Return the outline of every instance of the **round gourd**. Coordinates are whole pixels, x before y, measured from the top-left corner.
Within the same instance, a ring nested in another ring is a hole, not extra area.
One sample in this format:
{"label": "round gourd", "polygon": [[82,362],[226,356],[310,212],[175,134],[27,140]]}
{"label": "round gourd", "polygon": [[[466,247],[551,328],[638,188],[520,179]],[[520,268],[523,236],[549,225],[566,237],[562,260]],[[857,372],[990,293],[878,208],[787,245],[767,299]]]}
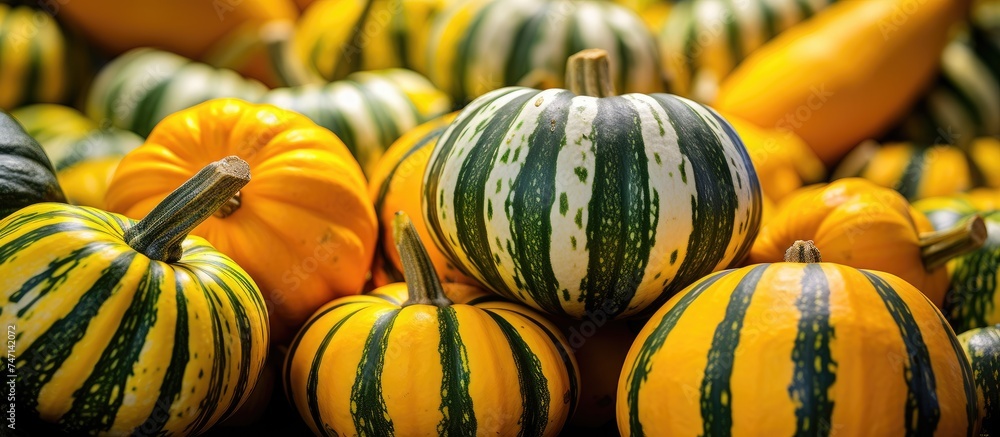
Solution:
{"label": "round gourd", "polygon": [[811,243],[796,242],[784,262],[756,265],[712,274],[694,284],[664,305],[643,328],[628,354],[618,387],[617,419],[622,436],[729,435],[904,435],[977,436],[978,408],[973,372],[956,338],[936,307],[912,286],[894,275],[820,261],[820,254]]}
{"label": "round gourd", "polygon": [[982,247],[974,251],[952,259],[947,264],[950,283],[944,307],[944,312],[957,332],[978,328],[1000,323],[1000,210],[977,210],[964,199],[944,197],[926,199],[915,203],[913,206],[925,214],[937,230],[954,228],[978,213],[985,222],[987,236]]}
{"label": "round gourd", "polygon": [[58,182],[52,164],[39,144],[7,113],[0,111],[0,219],[28,205],[41,202],[65,202],[65,196]]}
{"label": "round gourd", "polygon": [[17,428],[52,436],[56,430],[73,435],[197,435],[232,413],[250,393],[264,364],[269,336],[267,314],[263,298],[253,281],[237,264],[199,237],[187,237],[188,232],[222,205],[249,180],[248,166],[237,158],[231,157],[208,165],[166,198],[141,221],[91,208],[52,203],[34,204],[0,221],[0,323],[16,331],[16,360],[7,363],[16,367]]}
{"label": "round gourd", "polygon": [[627,92],[647,93],[664,91],[655,39],[638,16],[630,10],[610,2],[582,0],[474,0],[461,3],[447,10],[435,20],[428,52],[428,76],[434,84],[452,96],[456,103],[466,103],[488,92],[505,86],[522,85],[544,88],[564,87],[565,58],[582,49],[597,48],[607,50],[615,60],[611,67],[615,88]]}
{"label": "round gourd", "polygon": [[948,276],[945,265],[948,260],[977,249],[984,243],[986,230],[981,218],[971,218],[952,229],[936,232],[929,220],[895,191],[875,185],[863,179],[845,178],[829,184],[807,187],[793,193],[781,202],[774,216],[762,227],[750,253],[749,262],[754,263],[778,262],[782,260],[786,248],[797,240],[807,239],[815,241],[817,246],[823,247],[824,260],[853,267],[887,272],[902,278],[926,294],[931,301],[942,307],[948,286]]}
{"label": "round gourd", "polygon": [[403,134],[423,122],[447,112],[451,107],[451,102],[447,95],[433,87],[427,79],[412,71],[401,69],[391,69],[379,71],[354,73],[343,80],[320,85],[316,84],[274,89],[263,96],[260,101],[298,112],[307,116],[318,124],[329,129],[345,143],[367,174],[371,173],[384,150]]}
{"label": "round gourd", "polygon": [[670,13],[659,29],[658,39],[664,71],[671,80],[670,92],[710,104],[715,99],[720,83],[747,56],[786,29],[807,19],[827,6],[833,0],[824,0],[805,2],[794,0],[746,0],[742,1],[716,0],[682,1],[670,9]]}
{"label": "round gourd", "polygon": [[978,210],[1000,210],[1000,188],[989,189],[985,188],[978,188],[980,189],[975,189],[961,195]]}
{"label": "round gourd", "polygon": [[[873,141],[867,141],[848,154],[835,171],[832,178],[862,177],[884,187],[893,188],[911,201],[930,197],[947,196],[966,191],[972,188],[991,184],[986,176],[994,169],[981,165],[994,161],[1000,167],[1000,144],[990,153],[977,152],[980,156],[978,160],[972,153],[952,145],[919,145],[912,143],[891,143],[880,145]],[[988,147],[987,142],[977,142],[970,146],[974,149]],[[996,186],[1000,188],[1000,176],[989,178],[996,179]]]}
{"label": "round gourd", "polygon": [[500,300],[473,287],[457,284],[441,284],[414,228],[402,213],[395,226],[396,243],[403,256],[406,282],[381,287],[369,294],[338,299],[321,308],[305,325],[288,350],[283,381],[290,400],[316,435],[495,435],[556,436],[578,402],[579,374],[569,348],[559,329],[527,308]]}
{"label": "round gourd", "polygon": [[723,114],[724,118],[730,123],[739,136],[746,148],[761,185],[762,192],[773,200],[780,200],[796,189],[800,188],[805,184],[811,184],[826,180],[826,170],[823,164],[809,147],[795,133],[773,129],[764,129],[739,118]]}
{"label": "round gourd", "polygon": [[110,120],[112,126],[131,131],[146,138],[154,127],[168,115],[214,98],[230,97],[256,101],[268,90],[264,85],[254,80],[244,78],[232,70],[215,68],[171,53],[148,48],[138,48],[117,57],[103,68],[96,77],[89,93],[86,108],[87,115],[95,120]]}
{"label": "round gourd", "polygon": [[268,301],[273,339],[285,343],[316,309],[336,297],[360,292],[369,269],[377,237],[377,222],[360,168],[338,137],[299,114],[269,105],[256,105],[233,99],[216,99],[170,115],[160,123],[143,144],[123,158],[111,182],[105,200],[110,210],[134,217],[144,215],[178,183],[189,177],[207,162],[233,154],[246,159],[256,177],[220,211],[192,231],[235,259],[254,278]]}
{"label": "round gourd", "polygon": [[98,124],[76,109],[58,104],[33,104],[13,110],[9,113],[21,124],[27,134],[34,138],[43,148],[52,161],[56,161],[68,153],[69,146],[74,142],[91,131],[98,128]]}
{"label": "round gourd", "polygon": [[981,410],[983,435],[1000,435],[1000,325],[994,325],[964,332],[957,337],[971,364],[979,396],[979,402]]}
{"label": "round gourd", "polygon": [[[403,265],[392,239],[392,225],[397,211],[404,211],[410,216],[423,241],[433,242],[421,213],[421,198],[423,194],[423,177],[433,148],[440,136],[458,114],[452,113],[423,124],[405,134],[390,147],[379,161],[369,180],[369,193],[379,219],[381,234],[373,265],[373,279],[376,287],[403,280],[402,271]],[[463,273],[433,244],[427,244],[426,250],[442,282],[449,283],[453,282],[478,285],[476,281]]]}
{"label": "round gourd", "polygon": [[[82,62],[81,53],[73,53],[83,48],[72,45],[54,18],[44,11],[24,6],[13,6],[9,4],[0,4],[0,52],[4,53],[0,65],[0,109],[9,110],[28,103],[55,103],[67,100],[81,84],[88,73]],[[37,2],[41,7],[48,2]]]}
{"label": "round gourd", "polygon": [[668,94],[629,94],[615,97],[609,78],[605,51],[584,51],[570,59],[567,78],[571,90],[509,87],[484,95],[464,109],[436,144],[425,175],[423,205],[429,229],[447,256],[478,281],[507,298],[519,300],[549,313],[579,318],[597,310],[615,319],[658,307],[677,291],[712,271],[730,266],[743,258],[758,231],[761,211],[760,185],[746,151],[732,127],[713,110],[694,102]]}
{"label": "round gourd", "polygon": [[430,26],[435,16],[447,6],[456,2],[451,0],[320,0],[309,6],[298,23],[293,42],[294,53],[309,69],[327,80],[339,80],[354,72],[399,67],[409,68],[422,73],[426,71],[426,59],[424,55],[430,34]]}

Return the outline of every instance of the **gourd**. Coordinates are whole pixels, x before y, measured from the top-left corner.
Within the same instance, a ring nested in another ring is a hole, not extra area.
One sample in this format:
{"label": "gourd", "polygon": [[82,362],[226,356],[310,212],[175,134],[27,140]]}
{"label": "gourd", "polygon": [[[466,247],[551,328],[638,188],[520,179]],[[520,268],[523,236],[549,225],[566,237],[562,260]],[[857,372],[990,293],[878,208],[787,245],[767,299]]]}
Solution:
{"label": "gourd", "polygon": [[268,90],[262,83],[244,78],[232,70],[215,68],[171,53],[148,48],[138,48],[130,51],[114,59],[99,72],[88,95],[86,110],[87,115],[95,120],[110,120],[112,126],[131,131],[143,137],[148,136],[153,128],[168,115],[214,98],[230,97],[253,101],[257,100]]}
{"label": "gourd", "polygon": [[451,102],[447,95],[435,88],[426,78],[412,71],[401,69],[386,70],[354,73],[343,80],[322,84],[308,84],[300,86],[274,89],[263,96],[260,101],[298,112],[329,129],[345,143],[367,174],[371,174],[382,153],[399,137],[418,125],[450,110]]}
{"label": "gourd", "polygon": [[522,306],[502,301],[471,286],[456,284],[441,284],[412,224],[402,213],[394,225],[395,240],[404,261],[406,282],[383,286],[366,295],[345,297],[331,302],[316,312],[290,346],[284,369],[284,384],[288,398],[316,435],[513,435],[556,436],[575,407],[579,393],[579,373],[565,338],[554,325]]}
{"label": "gourd", "polygon": [[938,230],[949,229],[978,214],[983,218],[986,228],[986,238],[984,244],[977,250],[951,259],[946,265],[950,282],[943,310],[953,328],[958,332],[1000,323],[1000,251],[1000,210],[978,210],[961,197],[942,197],[925,199],[915,203],[914,207],[923,212]]}
{"label": "gourd", "polygon": [[310,5],[298,22],[293,44],[294,54],[305,63],[309,70],[329,81],[342,79],[353,72],[401,67],[415,70],[421,73],[426,72],[426,48],[429,43],[430,26],[435,16],[451,4],[459,3],[454,0],[319,0]]}
{"label": "gourd", "polygon": [[579,0],[474,0],[465,2],[450,8],[435,19],[427,54],[428,58],[427,75],[436,86],[450,94],[457,104],[464,104],[488,92],[505,86],[522,85],[544,88],[564,87],[565,58],[582,49],[595,48],[607,50],[616,61],[610,65],[615,88],[627,92],[647,93],[664,91],[655,38],[633,12],[612,2]]}
{"label": "gourd", "polygon": [[[0,4],[0,52],[4,53],[0,64],[0,109],[8,111],[19,106],[32,103],[55,103],[67,100],[88,75],[80,52],[82,48],[70,43],[65,33],[52,16],[43,11],[24,6],[15,6],[8,4]],[[42,5],[49,2],[37,2]]]}
{"label": "gourd", "polygon": [[937,71],[941,51],[947,43],[951,26],[963,18],[969,6],[969,0],[928,0],[918,4],[910,0],[836,2],[811,19],[789,29],[750,55],[723,81],[714,107],[724,113],[736,115],[763,127],[776,127],[796,132],[830,166],[863,140],[877,136],[892,126],[918,97]]}
{"label": "gourd", "polygon": [[1000,188],[995,188],[991,189],[985,188],[979,188],[960,195],[973,205],[977,210],[1000,210]]}
{"label": "gourd", "polygon": [[74,108],[57,104],[32,104],[14,109],[10,113],[22,126],[27,134],[36,140],[43,148],[53,161],[67,154],[71,144],[93,130],[99,128],[98,123]]}
{"label": "gourd", "polygon": [[256,177],[215,214],[191,232],[203,237],[242,266],[259,285],[269,305],[272,336],[277,344],[285,343],[318,307],[339,296],[360,293],[368,273],[377,237],[377,223],[360,167],[336,136],[301,115],[269,105],[256,105],[233,99],[215,99],[168,116],[153,131],[144,144],[123,157],[110,184],[105,200],[109,210],[134,217],[143,216],[169,192],[169,187],[186,179],[206,163],[233,154],[246,160]]}
{"label": "gourd", "polygon": [[[953,195],[975,187],[990,186],[1000,188],[1000,174],[994,175],[993,171],[1000,171],[1000,141],[985,138],[972,142],[968,151],[957,146],[947,145],[923,145],[911,143],[889,143],[881,145],[873,141],[864,142],[847,155],[834,172],[833,178],[860,177],[871,181],[880,186],[894,189],[911,201],[932,197]],[[990,142],[996,142],[996,147],[990,147]]]}
{"label": "gourd", "polygon": [[[403,280],[402,271],[403,265],[392,238],[392,224],[398,211],[404,211],[411,217],[414,226],[423,241],[433,241],[421,213],[421,198],[423,191],[423,176],[433,148],[440,136],[458,114],[452,113],[425,123],[406,133],[389,148],[379,161],[369,180],[369,194],[379,218],[381,233],[373,264],[373,285],[380,286]],[[441,281],[446,283],[455,282],[478,286],[476,281],[463,273],[434,245],[429,244],[426,249]]]}
{"label": "gourd", "polygon": [[946,436],[978,436],[978,405],[973,371],[955,336],[939,312],[917,289],[894,275],[872,270],[861,270],[833,262],[819,262],[821,255],[812,243],[795,242],[783,262],[759,264],[712,274],[692,285],[661,307],[639,334],[628,355],[620,378],[617,401],[618,423],[621,434],[634,436],[713,435],[937,435]]}
{"label": "gourd", "polygon": [[680,2],[673,6],[658,32],[658,43],[664,71],[671,80],[671,92],[710,104],[714,101],[721,81],[746,57],[785,30],[807,19],[827,6],[833,0],[824,0],[805,2],[794,0],[754,0],[734,2],[723,0],[696,0]]}
{"label": "gourd", "polygon": [[747,150],[761,185],[762,192],[773,200],[780,200],[793,191],[805,185],[823,181],[826,177],[826,170],[823,164],[815,154],[798,136],[791,132],[783,132],[776,129],[765,129],[734,116],[722,114],[739,136]]}
{"label": "gourd", "polygon": [[980,400],[983,435],[1000,435],[1000,385],[998,385],[998,375],[1000,375],[1000,326],[994,325],[964,332],[958,335],[958,339],[968,357],[971,364]]}
{"label": "gourd", "polygon": [[24,131],[22,127],[7,113],[0,111],[0,218],[6,217],[12,213],[28,205],[41,202],[65,202],[65,196],[59,184],[51,163],[40,145]]}
{"label": "gourd", "polygon": [[749,263],[780,262],[786,248],[797,240],[808,239],[823,247],[824,258],[828,261],[853,267],[880,271],[898,276],[925,294],[935,304],[942,308],[948,286],[947,261],[981,247],[986,237],[986,228],[981,218],[973,217],[947,230],[936,232],[929,220],[895,191],[858,178],[846,178],[827,184],[803,188],[783,200],[773,218],[763,226],[750,252]]}
{"label": "gourd", "polygon": [[424,179],[423,207],[429,230],[447,257],[464,271],[493,291],[551,314],[582,318],[586,313],[601,312],[609,318],[626,317],[660,305],[674,293],[708,273],[738,263],[748,251],[760,224],[761,196],[759,183],[746,150],[730,125],[714,111],[697,103],[668,94],[637,94],[615,95],[604,50],[586,50],[570,58],[567,79],[571,90],[512,87],[491,92],[466,107],[436,143]]}
{"label": "gourd", "polygon": [[199,434],[236,410],[253,388],[264,364],[269,336],[265,302],[256,285],[241,267],[201,238],[188,236],[188,232],[222,205],[250,179],[246,163],[232,156],[206,166],[161,202],[142,221],[92,208],[50,203],[31,205],[0,221],[0,322],[16,331],[17,359],[7,364],[16,367],[17,427],[42,434],[170,435]]}

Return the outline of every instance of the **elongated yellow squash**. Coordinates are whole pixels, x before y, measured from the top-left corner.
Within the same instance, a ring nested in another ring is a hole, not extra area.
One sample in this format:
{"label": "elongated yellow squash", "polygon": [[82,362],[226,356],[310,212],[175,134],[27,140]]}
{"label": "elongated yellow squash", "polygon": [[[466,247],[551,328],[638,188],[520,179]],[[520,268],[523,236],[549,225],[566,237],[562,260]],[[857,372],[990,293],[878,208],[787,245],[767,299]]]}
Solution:
{"label": "elongated yellow squash", "polygon": [[835,162],[861,141],[880,133],[901,116],[929,83],[937,69],[941,52],[948,41],[949,29],[966,15],[970,0],[850,0],[836,3],[802,24],[789,29],[748,57],[722,84],[715,106],[722,112],[736,115],[764,127],[790,130],[802,137],[828,165]]}

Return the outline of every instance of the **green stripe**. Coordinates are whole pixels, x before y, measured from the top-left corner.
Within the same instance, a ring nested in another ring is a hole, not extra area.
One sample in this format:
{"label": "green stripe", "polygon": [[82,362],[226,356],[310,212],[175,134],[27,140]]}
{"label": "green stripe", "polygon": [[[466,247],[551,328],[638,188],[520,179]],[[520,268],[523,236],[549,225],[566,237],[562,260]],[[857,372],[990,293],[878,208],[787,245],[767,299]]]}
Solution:
{"label": "green stripe", "polygon": [[389,333],[400,310],[394,309],[383,314],[375,321],[363,349],[355,380],[351,392],[351,412],[355,427],[359,435],[370,436],[391,436],[395,434],[393,423],[389,415],[382,392],[382,373],[388,345]]}
{"label": "green stripe", "polygon": [[[740,160],[745,168],[748,187],[752,197],[751,206],[746,212],[747,216],[743,217],[743,222],[739,228],[739,232],[745,235],[742,246],[738,250],[729,266],[735,266],[744,259],[751,249],[761,226],[763,205],[762,200],[762,192],[758,177],[747,150],[740,137],[731,124],[710,108],[709,109],[714,119],[722,126],[722,130],[734,144]],[[743,189],[744,177],[740,172],[733,173],[739,189]],[[729,158],[732,168],[736,168],[735,158]]]}
{"label": "green stripe", "polygon": [[705,278],[679,299],[676,304],[665,313],[654,330],[649,335],[642,344],[634,363],[629,371],[627,382],[627,406],[630,434],[633,437],[645,435],[639,416],[639,395],[642,385],[646,382],[653,367],[653,360],[674,328],[689,306],[700,296],[720,279],[733,271],[728,270],[715,273]]}
{"label": "green stripe", "polygon": [[[134,115],[132,119],[132,123],[127,127],[132,131],[143,137],[147,137],[155,126],[160,120],[156,118],[159,107],[170,85],[170,80],[163,80],[148,88],[148,91],[140,96],[136,96],[136,101],[132,102],[133,107],[131,109]],[[185,74],[185,68],[190,64],[187,64],[173,73],[171,78],[175,80]],[[116,118],[120,118],[125,116],[125,114],[119,114]],[[170,108],[179,110],[185,108]]]}
{"label": "green stripe", "polygon": [[727,0],[725,5],[728,10],[729,20],[723,20],[725,37],[727,43],[728,53],[731,60],[738,61],[745,57],[742,48],[741,42],[743,38],[741,32],[738,21],[739,21],[736,9],[733,5],[731,0]]}
{"label": "green stripe", "polygon": [[545,333],[552,344],[558,351],[569,378],[569,391],[564,398],[564,403],[569,403],[569,412],[568,417],[573,417],[575,411],[579,400],[580,384],[572,358],[574,353],[565,347],[563,341],[552,331],[538,320],[535,316],[511,309],[503,308],[491,308],[490,312],[506,311],[520,316],[530,321],[540,330]]}
{"label": "green stripe", "polygon": [[732,291],[724,318],[716,327],[711,347],[708,352],[707,363],[700,389],[701,395],[700,404],[704,435],[719,436],[727,436],[732,434],[732,394],[730,385],[733,366],[745,315],[761,277],[769,264],[754,266]]}
{"label": "green stripe", "polygon": [[[210,369],[199,369],[198,379],[208,378],[208,389],[197,416],[191,425],[191,429],[205,429],[213,422],[212,417],[222,402],[223,390],[228,388],[223,385],[226,380],[231,357],[224,341],[229,335],[221,315],[222,311],[220,298],[217,292],[208,288],[207,282],[197,281],[197,286],[207,305],[207,310],[210,326],[210,335],[215,340],[213,344],[214,348],[211,352],[212,357]],[[207,316],[196,312],[194,315],[196,319]],[[191,272],[192,277],[195,272]]]}
{"label": "green stripe", "polygon": [[831,418],[835,403],[829,396],[829,392],[836,380],[837,363],[832,356],[830,345],[836,334],[830,322],[830,292],[828,280],[821,266],[815,263],[809,263],[805,265],[801,286],[801,293],[796,300],[796,306],[801,315],[792,354],[794,366],[793,380],[788,389],[790,397],[796,405],[796,436],[829,435],[832,428]]}
{"label": "green stripe", "polygon": [[909,160],[899,180],[893,188],[910,201],[917,199],[919,195],[920,184],[923,178],[923,171],[925,167],[925,159],[928,149],[924,147],[916,147],[912,152]]}
{"label": "green stripe", "polygon": [[[175,277],[176,312],[177,317],[173,337],[173,346],[171,356],[156,403],[151,413],[143,424],[136,428],[135,433],[148,436],[160,434],[170,417],[169,412],[169,406],[181,398],[184,385],[184,375],[190,356],[189,332],[187,308],[187,301],[184,284],[179,277]],[[129,390],[135,390],[135,386]],[[191,387],[192,393],[195,387]]]}
{"label": "green stripe", "polygon": [[[323,419],[321,410],[319,405],[320,397],[318,388],[319,384],[319,373],[322,367],[322,363],[329,345],[340,328],[353,316],[365,308],[361,308],[349,313],[334,324],[324,337],[313,356],[306,384],[306,397],[311,418],[316,428],[326,435],[337,435],[337,432],[330,427]],[[295,356],[290,353],[287,360],[286,379],[290,381],[291,363]],[[343,305],[339,305],[331,308],[324,312],[324,315],[337,308]],[[301,332],[307,332],[304,328]],[[321,316],[313,320],[318,320]],[[286,388],[291,385],[286,385]]]}
{"label": "green stripe", "polygon": [[[970,329],[987,326],[1000,320],[1000,309],[995,304],[996,293],[1000,287],[997,280],[1000,273],[1000,246],[987,242],[984,247],[953,260],[953,269],[947,298],[945,302],[945,312],[956,332],[962,332]],[[1000,213],[993,214],[1000,218]]]}
{"label": "green stripe", "polygon": [[437,309],[440,340],[438,349],[442,371],[441,396],[442,400],[439,409],[443,416],[437,427],[438,435],[445,436],[474,435],[477,431],[477,422],[469,389],[470,377],[470,370],[467,366],[469,359],[467,350],[460,335],[458,317],[453,307],[443,307]]}
{"label": "green stripe", "polygon": [[549,98],[550,102],[538,115],[538,124],[526,141],[527,152],[523,164],[511,186],[504,208],[509,220],[512,245],[508,248],[514,267],[514,279],[521,292],[527,292],[542,309],[551,314],[561,315],[565,314],[558,295],[559,284],[553,271],[550,249],[552,237],[551,211],[557,197],[556,172],[558,153],[565,144],[565,130],[573,93],[564,90]]}
{"label": "green stripe", "polygon": [[967,425],[966,436],[971,437],[975,434],[975,430],[979,414],[978,396],[976,390],[976,380],[973,369],[970,364],[969,359],[955,335],[951,331],[947,321],[939,312],[938,317],[941,323],[943,330],[948,333],[949,340],[953,350],[956,359],[961,367],[966,406],[966,415]]}
{"label": "green stripe", "polygon": [[651,250],[650,218],[652,214],[646,146],[643,140],[641,118],[631,102],[621,97],[597,99],[597,114],[594,119],[591,137],[594,144],[594,172],[586,231],[589,256],[587,275],[580,284],[586,311],[590,313],[601,311],[612,317],[625,311],[642,281]]}
{"label": "green stripe", "polygon": [[[546,41],[539,38],[544,31],[551,29],[550,22],[551,18],[546,14],[550,8],[550,3],[542,3],[540,9],[523,21],[518,21],[518,25],[511,29],[510,36],[514,38],[511,42],[511,48],[506,54],[503,82],[503,86],[516,84],[530,74],[536,63],[531,59],[536,45]],[[572,29],[576,22],[570,17],[563,17],[571,22],[567,25]],[[524,84],[530,86],[535,84]],[[549,35],[550,38],[556,35]]]}
{"label": "green stripe", "polygon": [[908,390],[904,420],[906,427],[906,437],[931,435],[936,431],[941,412],[936,393],[936,384],[930,357],[919,327],[908,306],[892,287],[883,279],[870,271],[860,271],[866,276],[884,302],[887,310],[894,320],[899,330],[906,349],[907,361],[904,365],[905,372],[903,374],[907,382]]}
{"label": "green stripe", "polygon": [[[454,81],[453,89],[449,90],[449,94],[453,96],[457,109],[470,102],[471,98],[466,92],[471,90],[471,85],[467,91],[466,74],[466,67],[470,62],[470,58],[475,58],[475,39],[479,35],[477,31],[491,12],[494,6],[500,3],[487,3],[473,18],[457,45],[455,52],[455,56],[450,73]],[[479,79],[485,81],[497,81],[498,78],[487,77]],[[430,58],[430,64],[434,65],[434,60]]]}
{"label": "green stripe", "polygon": [[[25,411],[34,411],[38,405],[38,397],[42,388],[48,383],[70,355],[76,345],[84,336],[91,322],[106,301],[113,293],[131,265],[136,253],[129,251],[115,259],[102,271],[100,277],[80,298],[69,314],[56,321],[23,352],[20,358],[18,373],[32,376],[18,378],[18,397]],[[96,408],[106,408],[102,405],[95,405]]]}
{"label": "green stripe", "polygon": [[[967,340],[966,348],[977,387],[983,394],[985,416],[983,417],[982,430],[990,436],[1000,436],[1000,330],[996,325],[975,331]],[[966,337],[968,333],[961,336]]]}
{"label": "green stripe", "polygon": [[[50,262],[46,269],[24,281],[19,289],[9,295],[9,299],[13,302],[18,302],[21,307],[16,313],[16,317],[21,318],[35,309],[35,305],[52,292],[57,292],[61,287],[66,285],[71,276],[78,273],[77,268],[81,266],[88,257],[110,248],[112,244],[90,243],[76,249],[62,257]],[[25,302],[20,301],[34,291],[32,300]]]}
{"label": "green stripe", "polygon": [[522,412],[518,424],[520,428],[517,437],[535,437],[544,435],[548,424],[550,397],[547,380],[540,361],[523,339],[517,329],[501,316],[491,311],[487,311],[488,315],[496,322],[510,346],[517,372],[521,395]]}
{"label": "green stripe", "polygon": [[[118,326],[87,379],[72,395],[73,401],[71,409],[59,419],[62,427],[73,430],[106,431],[110,430],[127,393],[135,387],[127,387],[128,378],[133,375],[141,353],[145,348],[147,337],[152,327],[156,322],[157,307],[160,302],[160,286],[163,281],[164,272],[162,265],[156,262],[150,262],[146,271],[135,288],[135,293]],[[143,373],[148,369],[141,369],[138,373]]]}
{"label": "green stripe", "polygon": [[[365,30],[367,22],[371,15],[372,6],[377,2],[373,1],[365,1],[364,8],[357,21],[351,29],[351,35],[347,44],[340,48],[339,56],[340,60],[335,67],[334,78],[343,77],[355,71],[360,70],[362,63],[362,57],[366,51],[364,48],[368,42],[362,42],[363,37],[369,38],[373,37]],[[381,28],[384,24],[375,23]]]}
{"label": "green stripe", "polygon": [[[26,72],[25,81],[22,85],[24,91],[23,102],[36,102],[40,100],[40,92],[42,87],[52,86],[55,84],[45,84],[41,82],[40,77],[44,69],[53,67],[42,65],[43,49],[53,49],[49,47],[43,47],[40,45],[36,34],[28,45],[28,68]],[[38,20],[33,20],[34,32],[39,33],[44,32],[40,28]],[[40,18],[49,18],[42,12],[36,11]],[[49,22],[44,24],[52,25],[54,23]]]}
{"label": "green stripe", "polygon": [[[713,270],[725,256],[733,235],[736,215],[731,212],[738,211],[739,200],[732,182],[731,163],[725,153],[725,148],[717,136],[717,131],[689,106],[676,97],[663,94],[653,94],[653,98],[657,100],[670,115],[669,121],[678,135],[677,142],[681,154],[692,168],[687,173],[693,175],[697,194],[690,198],[692,213],[691,222],[693,227],[688,239],[687,254],[675,277],[666,287],[664,292],[648,307],[655,310],[678,291]],[[760,190],[754,194],[754,207],[749,209],[756,214],[754,220],[759,221]],[[757,230],[755,225],[743,244],[748,247]],[[753,167],[742,150],[745,168]],[[744,253],[749,248],[745,247],[740,250]],[[729,127],[723,122],[723,128]]]}
{"label": "green stripe", "polygon": [[292,363],[304,336],[314,324],[330,313],[346,305],[366,303],[368,302],[352,302],[348,301],[335,305],[329,307],[313,315],[302,327],[288,348],[286,355],[289,358],[284,361],[283,381],[283,385],[288,402],[294,405],[294,398],[291,393],[292,383],[291,377],[292,371]]}

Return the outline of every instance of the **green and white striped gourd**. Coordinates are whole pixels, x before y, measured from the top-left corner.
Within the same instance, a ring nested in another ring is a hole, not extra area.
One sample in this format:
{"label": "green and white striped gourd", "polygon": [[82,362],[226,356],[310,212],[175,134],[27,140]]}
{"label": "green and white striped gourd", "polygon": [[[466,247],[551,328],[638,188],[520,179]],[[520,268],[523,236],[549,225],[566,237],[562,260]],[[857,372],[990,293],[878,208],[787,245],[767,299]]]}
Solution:
{"label": "green and white striped gourd", "polygon": [[97,76],[90,91],[86,108],[87,115],[97,121],[109,120],[113,126],[134,132],[144,137],[148,135],[156,124],[169,114],[215,98],[230,97],[253,101],[257,100],[268,90],[264,85],[254,80],[244,78],[232,70],[219,69],[170,53],[148,48],[140,48],[125,53],[108,64]]}
{"label": "green and white striped gourd", "polygon": [[990,326],[971,330],[958,335],[958,340],[968,357],[971,364],[976,385],[979,392],[982,423],[980,435],[991,436],[1000,436],[1000,325]]}
{"label": "green and white striped gourd", "polygon": [[636,14],[627,8],[610,2],[579,0],[471,0],[446,10],[435,21],[428,49],[428,76],[435,85],[451,95],[457,103],[465,103],[488,92],[505,86],[520,85],[546,87],[563,87],[564,61],[569,55],[584,49],[597,48],[607,50],[615,61],[611,66],[616,88],[628,92],[650,93],[664,91],[655,38]]}
{"label": "green and white striped gourd", "polygon": [[670,81],[670,92],[710,104],[714,99],[720,83],[748,55],[786,29],[809,18],[834,0],[691,0],[679,2],[673,7],[658,34],[658,39],[663,67]]}
{"label": "green and white striped gourd", "polygon": [[301,113],[334,133],[345,143],[367,174],[370,174],[376,162],[388,146],[403,134],[420,124],[446,112],[451,109],[451,100],[420,74],[406,69],[387,69],[368,72],[357,72],[343,80],[322,84],[308,84],[296,87],[277,88],[264,95],[261,101]]}
{"label": "green and white striped gourd", "polygon": [[436,145],[425,174],[424,211],[429,230],[448,258],[480,282],[507,298],[519,300],[549,313],[579,317],[596,312],[613,319],[657,308],[676,292],[707,274],[741,261],[758,232],[761,212],[760,185],[746,150],[732,127],[714,111],[695,102],[667,94],[613,96],[603,50],[583,51],[571,59],[567,78],[572,90],[511,87],[492,92],[471,103],[450,126]]}

